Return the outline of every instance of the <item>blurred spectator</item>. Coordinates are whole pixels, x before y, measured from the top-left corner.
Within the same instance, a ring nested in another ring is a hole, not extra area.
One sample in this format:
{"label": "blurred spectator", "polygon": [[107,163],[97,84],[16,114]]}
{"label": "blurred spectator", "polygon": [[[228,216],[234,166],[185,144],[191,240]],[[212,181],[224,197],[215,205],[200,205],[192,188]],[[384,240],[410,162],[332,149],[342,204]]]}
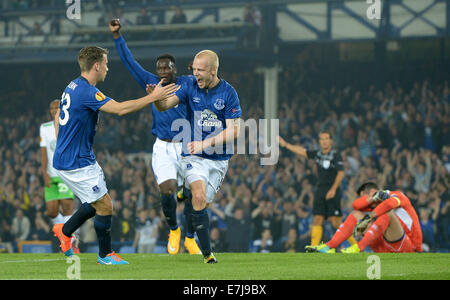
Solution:
{"label": "blurred spectator", "polygon": [[225,233],[225,242],[227,247],[227,251],[232,252],[247,252],[249,244],[250,239],[250,228],[251,224],[249,218],[244,214],[244,210],[240,207],[236,207],[232,216],[227,215],[213,205],[210,207],[211,211],[215,213],[226,222],[227,226]]}
{"label": "blurred spectator", "polygon": [[57,16],[53,16],[51,20],[50,27],[50,34],[53,35],[60,35],[61,31],[61,19]]}
{"label": "blurred spectator", "polygon": [[255,240],[254,239],[253,245],[255,252],[266,253],[272,252],[273,251],[274,243],[270,229],[266,229],[261,233],[261,237]]}
{"label": "blurred spectator", "polygon": [[304,246],[299,242],[297,232],[295,228],[291,228],[288,233],[286,241],[283,244],[281,251],[284,252],[293,252],[291,253],[300,252],[304,252]]}
{"label": "blurred spectator", "polygon": [[161,220],[157,217],[154,209],[152,209],[148,212],[147,210],[141,210],[139,213],[135,231],[136,233],[133,245],[134,248],[137,248],[137,253],[153,253],[153,250],[156,244],[158,232],[158,225]]}
{"label": "blurred spectator", "polygon": [[[133,25],[133,24],[125,15],[124,11],[122,7],[118,7],[115,9],[115,13],[113,16],[114,19],[119,19],[122,25]],[[107,20],[108,22],[110,21],[108,20]]]}
{"label": "blurred spectator", "polygon": [[174,8],[175,12],[170,22],[172,24],[182,24],[187,23],[187,19],[185,14],[181,8],[182,7],[176,7]]}
{"label": "blurred spectator", "polygon": [[41,30],[41,26],[40,23],[36,22],[34,22],[33,27],[33,29],[31,33],[34,36],[39,36],[44,35],[44,33],[42,29]]}
{"label": "blurred spectator", "polygon": [[143,7],[140,12],[140,13],[136,18],[136,25],[153,25],[153,23],[151,15],[149,14],[147,9]]}
{"label": "blurred spectator", "polygon": [[31,226],[29,218],[25,216],[22,209],[18,209],[16,212],[15,216],[12,221],[12,226],[11,228],[14,239],[16,243],[27,240],[29,236],[31,228]]}
{"label": "blurred spectator", "polygon": [[[211,230],[210,234],[211,248],[213,252],[223,252],[227,251],[225,242],[224,242],[222,237],[221,232],[217,227],[212,227]],[[243,251],[246,252],[247,252],[247,250]]]}
{"label": "blurred spectator", "polygon": [[46,221],[44,219],[41,212],[38,212],[36,216],[34,223],[34,227],[33,225],[30,232],[30,239],[36,241],[43,241],[50,240],[50,227]]}
{"label": "blurred spectator", "polygon": [[257,26],[261,26],[262,24],[262,15],[260,10],[250,2],[245,5],[244,9],[243,18],[244,21]]}
{"label": "blurred spectator", "polygon": [[263,231],[267,229],[273,232],[276,225],[275,226],[276,219],[275,221],[272,202],[268,201],[260,201],[259,206],[253,210],[251,216],[253,220],[254,227],[253,232],[253,239],[260,239],[262,235]]}

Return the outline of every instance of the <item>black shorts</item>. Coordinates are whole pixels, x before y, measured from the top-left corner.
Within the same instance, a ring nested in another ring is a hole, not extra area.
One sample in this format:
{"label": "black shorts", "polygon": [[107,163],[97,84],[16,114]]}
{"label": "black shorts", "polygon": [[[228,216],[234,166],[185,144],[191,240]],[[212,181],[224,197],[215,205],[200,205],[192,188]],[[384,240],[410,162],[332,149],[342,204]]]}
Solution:
{"label": "black shorts", "polygon": [[326,200],[326,195],[331,187],[324,187],[318,186],[314,194],[313,209],[313,215],[321,215],[327,218],[333,216],[342,216],[341,207],[341,190],[339,187],[337,190],[334,198]]}

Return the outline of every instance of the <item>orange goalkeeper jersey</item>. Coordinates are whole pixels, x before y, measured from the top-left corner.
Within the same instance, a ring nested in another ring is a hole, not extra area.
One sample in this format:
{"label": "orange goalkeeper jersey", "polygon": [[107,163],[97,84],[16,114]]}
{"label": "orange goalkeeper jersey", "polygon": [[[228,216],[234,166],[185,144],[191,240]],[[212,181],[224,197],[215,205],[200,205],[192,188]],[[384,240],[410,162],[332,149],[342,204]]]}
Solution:
{"label": "orange goalkeeper jersey", "polygon": [[392,210],[393,210],[397,217],[401,223],[404,230],[411,240],[416,252],[422,252],[422,232],[418,216],[408,197],[400,191],[389,191],[390,197],[379,204],[374,208],[370,206],[367,200],[367,195],[360,197],[353,202],[353,209],[366,212],[373,211],[375,212],[377,216],[380,216]]}

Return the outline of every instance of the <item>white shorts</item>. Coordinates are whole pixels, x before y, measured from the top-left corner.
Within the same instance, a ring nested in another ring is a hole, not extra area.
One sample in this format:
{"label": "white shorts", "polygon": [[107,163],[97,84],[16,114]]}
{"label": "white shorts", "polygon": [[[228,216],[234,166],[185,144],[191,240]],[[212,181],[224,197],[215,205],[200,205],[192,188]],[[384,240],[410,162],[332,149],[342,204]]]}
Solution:
{"label": "white shorts", "polygon": [[228,160],[212,160],[203,158],[195,155],[182,157],[181,162],[183,173],[182,172],[186,188],[189,188],[190,184],[196,181],[201,180],[206,183],[206,199],[207,203],[211,203],[213,201],[216,194],[219,190],[228,168]]}
{"label": "white shorts", "polygon": [[181,174],[181,167],[180,163],[182,148],[182,143],[177,143],[167,142],[157,138],[153,146],[152,161],[152,167],[155,178],[158,185],[168,180],[172,179],[177,180],[178,186],[180,186],[184,183]]}
{"label": "white shorts", "polygon": [[80,200],[83,203],[91,203],[95,202],[99,200],[108,192],[103,171],[97,162],[95,164],[81,168],[72,170],[56,170],[57,174],[61,179]]}

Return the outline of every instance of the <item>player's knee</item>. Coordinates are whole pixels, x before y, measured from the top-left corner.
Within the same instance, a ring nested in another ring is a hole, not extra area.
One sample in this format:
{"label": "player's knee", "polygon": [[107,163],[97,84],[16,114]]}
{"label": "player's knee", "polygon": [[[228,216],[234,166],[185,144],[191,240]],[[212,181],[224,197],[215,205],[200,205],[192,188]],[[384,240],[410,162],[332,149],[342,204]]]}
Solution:
{"label": "player's knee", "polygon": [[324,217],[319,215],[317,215],[313,217],[313,225],[317,226],[321,226],[322,225],[324,221]]}
{"label": "player's knee", "polygon": [[160,184],[159,186],[161,194],[167,195],[171,195],[177,192],[177,184],[175,180],[169,180]]}
{"label": "player's knee", "polygon": [[57,217],[59,212],[58,210],[54,208],[51,208],[46,210],[46,214],[49,218],[53,219]]}
{"label": "player's knee", "polygon": [[71,200],[61,201],[62,214],[65,216],[72,215],[73,213],[73,201]]}
{"label": "player's knee", "polygon": [[205,208],[206,204],[206,195],[201,191],[195,191],[197,192],[192,192],[192,204],[195,210],[197,210]]}
{"label": "player's knee", "polygon": [[102,199],[96,202],[90,204],[95,208],[97,214],[102,216],[111,215],[112,215],[113,211],[113,207],[111,199],[107,193]]}

